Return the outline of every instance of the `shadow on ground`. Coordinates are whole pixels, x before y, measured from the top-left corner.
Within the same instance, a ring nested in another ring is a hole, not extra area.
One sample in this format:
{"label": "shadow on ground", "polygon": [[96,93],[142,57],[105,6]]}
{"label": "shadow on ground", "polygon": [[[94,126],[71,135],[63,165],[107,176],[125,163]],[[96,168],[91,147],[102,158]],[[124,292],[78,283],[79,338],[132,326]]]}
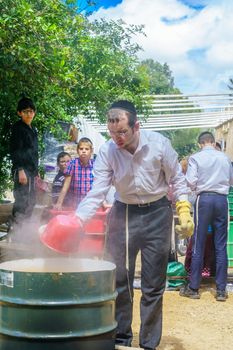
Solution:
{"label": "shadow on ground", "polygon": [[160,350],[185,350],[188,348],[184,347],[184,346],[183,342],[178,338],[170,336],[163,336],[161,342],[157,349]]}

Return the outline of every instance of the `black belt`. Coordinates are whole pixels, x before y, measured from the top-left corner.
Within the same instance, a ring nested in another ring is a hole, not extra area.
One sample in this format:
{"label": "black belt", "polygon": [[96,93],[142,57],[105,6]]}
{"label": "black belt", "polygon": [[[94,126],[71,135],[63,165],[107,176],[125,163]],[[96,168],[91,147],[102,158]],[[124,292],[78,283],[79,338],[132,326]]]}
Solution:
{"label": "black belt", "polygon": [[205,194],[206,195],[215,195],[228,196],[225,194],[219,193],[212,191],[202,191],[204,192],[200,192],[199,195]]}
{"label": "black belt", "polygon": [[[171,203],[170,202],[167,198],[166,196],[165,196],[161,198],[156,201],[145,203],[132,204],[128,204],[128,206],[130,207],[134,207],[143,208],[153,206],[161,206],[161,204],[167,205]],[[119,201],[116,201],[116,204],[120,204],[127,205],[127,204]]]}

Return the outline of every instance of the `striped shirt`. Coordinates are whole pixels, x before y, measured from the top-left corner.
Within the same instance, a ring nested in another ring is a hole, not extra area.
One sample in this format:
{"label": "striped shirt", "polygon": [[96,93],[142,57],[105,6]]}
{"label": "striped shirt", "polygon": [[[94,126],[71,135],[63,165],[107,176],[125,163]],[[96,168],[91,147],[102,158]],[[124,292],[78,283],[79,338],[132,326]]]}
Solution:
{"label": "striped shirt", "polygon": [[82,165],[79,158],[75,158],[68,163],[65,171],[64,172],[65,175],[70,175],[71,177],[71,182],[69,190],[69,193],[74,196],[77,205],[83,199],[90,190],[92,187],[93,182],[94,178],[93,173],[93,166],[94,160],[90,159],[88,164],[86,166]]}
{"label": "striped shirt", "polygon": [[58,198],[63,186],[65,178],[64,174],[60,169],[58,173],[55,177],[53,181],[52,188],[52,202],[55,204],[57,202]]}

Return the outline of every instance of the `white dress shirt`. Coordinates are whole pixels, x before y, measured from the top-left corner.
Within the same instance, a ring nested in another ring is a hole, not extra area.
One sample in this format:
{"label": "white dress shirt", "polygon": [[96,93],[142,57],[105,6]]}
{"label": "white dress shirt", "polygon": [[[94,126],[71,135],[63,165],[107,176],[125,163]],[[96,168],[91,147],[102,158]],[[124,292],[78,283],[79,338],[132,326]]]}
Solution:
{"label": "white dress shirt", "polygon": [[227,195],[229,191],[229,187],[233,185],[233,170],[230,159],[222,152],[217,150],[212,146],[205,146],[203,149],[189,157],[188,167],[187,170],[186,177],[188,184],[193,191],[198,194],[204,191],[211,192],[215,192]]}
{"label": "white dress shirt", "polygon": [[95,162],[94,169],[94,181],[92,189],[87,195],[77,208],[76,215],[85,221],[91,217],[102,203],[111,185],[114,185],[116,190],[115,195],[115,199],[126,204],[141,204],[156,201],[168,194],[169,183],[173,186],[175,198],[180,200],[187,199],[188,188],[175,151],[172,147],[169,140],[161,134],[152,131],[140,130],[139,143],[134,155],[124,149],[119,148],[112,140],[107,141],[101,148]]}

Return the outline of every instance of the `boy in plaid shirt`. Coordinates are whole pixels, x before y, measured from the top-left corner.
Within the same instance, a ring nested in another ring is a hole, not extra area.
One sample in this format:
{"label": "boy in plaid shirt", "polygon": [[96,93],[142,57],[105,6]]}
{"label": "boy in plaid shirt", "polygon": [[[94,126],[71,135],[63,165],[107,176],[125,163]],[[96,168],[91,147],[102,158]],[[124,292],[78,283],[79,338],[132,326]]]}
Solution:
{"label": "boy in plaid shirt", "polygon": [[93,152],[93,145],[90,139],[86,137],[82,137],[78,142],[77,149],[78,157],[72,160],[68,163],[66,168],[64,172],[65,176],[65,181],[56,204],[55,205],[55,209],[61,210],[63,205],[64,197],[65,199],[67,192],[70,199],[69,207],[76,208],[77,206],[86,195],[92,187],[94,177],[93,174],[93,167],[94,159],[91,159]]}

